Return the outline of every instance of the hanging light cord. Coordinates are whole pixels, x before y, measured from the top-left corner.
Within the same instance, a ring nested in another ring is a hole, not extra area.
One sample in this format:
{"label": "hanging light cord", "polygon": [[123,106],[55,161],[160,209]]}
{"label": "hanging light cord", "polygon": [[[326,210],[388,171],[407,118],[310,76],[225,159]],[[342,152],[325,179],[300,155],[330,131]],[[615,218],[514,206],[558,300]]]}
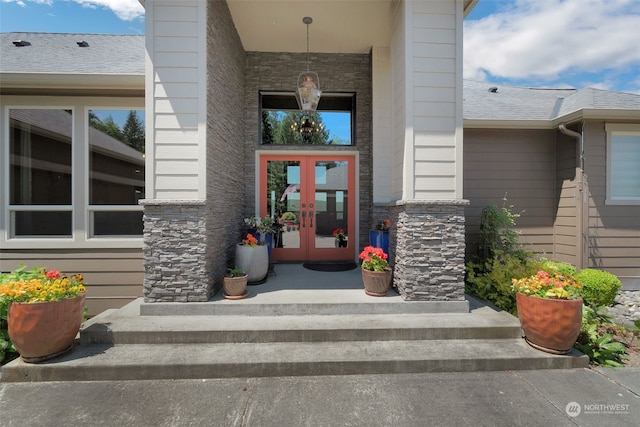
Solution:
{"label": "hanging light cord", "polygon": [[306,24],[307,30],[307,72],[311,71],[310,70],[309,63],[309,25],[308,23]]}

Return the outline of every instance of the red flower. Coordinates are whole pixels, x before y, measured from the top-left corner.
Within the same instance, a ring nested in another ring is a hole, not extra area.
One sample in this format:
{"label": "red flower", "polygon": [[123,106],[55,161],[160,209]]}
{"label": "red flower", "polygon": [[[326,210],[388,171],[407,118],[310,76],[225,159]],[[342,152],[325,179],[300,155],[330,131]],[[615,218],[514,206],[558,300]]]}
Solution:
{"label": "red flower", "polygon": [[60,274],[59,271],[55,270],[51,270],[46,272],[46,277],[49,279],[56,279],[60,278]]}

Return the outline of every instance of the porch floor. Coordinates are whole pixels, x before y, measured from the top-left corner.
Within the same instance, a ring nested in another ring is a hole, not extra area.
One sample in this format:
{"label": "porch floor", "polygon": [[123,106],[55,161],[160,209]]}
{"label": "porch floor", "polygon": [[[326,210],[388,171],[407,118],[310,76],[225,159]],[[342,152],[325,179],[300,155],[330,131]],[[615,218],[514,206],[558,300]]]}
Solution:
{"label": "porch floor", "polygon": [[302,264],[275,264],[265,283],[247,287],[250,296],[241,300],[226,300],[221,289],[206,303],[142,303],[140,309],[141,315],[191,315],[232,314],[270,315],[287,314],[291,315],[304,314],[399,314],[422,313],[468,313],[471,307],[478,307],[483,304],[478,300],[470,298],[460,301],[405,301],[393,288],[383,297],[371,297],[364,292],[360,268],[338,272],[324,272],[305,269]]}

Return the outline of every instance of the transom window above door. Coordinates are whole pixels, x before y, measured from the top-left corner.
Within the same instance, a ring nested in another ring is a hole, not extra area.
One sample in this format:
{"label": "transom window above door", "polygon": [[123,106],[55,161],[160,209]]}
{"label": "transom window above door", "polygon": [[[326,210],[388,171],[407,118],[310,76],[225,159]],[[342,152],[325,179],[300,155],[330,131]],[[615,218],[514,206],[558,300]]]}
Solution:
{"label": "transom window above door", "polygon": [[260,92],[260,145],[303,145],[326,146],[346,146],[355,145],[355,93],[343,93],[323,94],[316,112],[304,112],[300,111],[293,93],[271,92]]}

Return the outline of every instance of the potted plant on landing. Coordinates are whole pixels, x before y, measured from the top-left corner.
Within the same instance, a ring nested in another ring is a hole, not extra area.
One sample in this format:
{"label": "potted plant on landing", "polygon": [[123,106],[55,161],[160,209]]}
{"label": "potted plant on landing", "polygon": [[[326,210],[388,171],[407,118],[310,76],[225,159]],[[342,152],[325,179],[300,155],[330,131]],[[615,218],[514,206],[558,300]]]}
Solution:
{"label": "potted plant on landing", "polygon": [[519,279],[512,279],[512,287],[516,294],[517,309],[525,340],[533,347],[546,352],[556,354],[566,354],[571,351],[579,335],[581,326],[583,301],[580,294],[582,286],[575,278],[567,274],[562,274],[556,270],[550,273],[541,269],[536,275]]}
{"label": "potted plant on landing", "polygon": [[82,322],[86,292],[82,275],[67,276],[55,270],[48,270],[38,267],[28,271],[23,264],[11,273],[0,275],[0,312],[7,308],[8,335],[14,346],[25,362],[33,363],[50,359],[68,351],[72,346]]}
{"label": "potted plant on landing", "polygon": [[270,256],[273,245],[273,235],[280,229],[281,225],[276,223],[273,218],[269,216],[265,216],[264,218],[256,217],[248,217],[244,219],[244,221],[248,228],[248,232],[256,237],[259,243],[267,245],[268,255]]}
{"label": "potted plant on landing", "polygon": [[385,296],[390,287],[392,271],[387,260],[387,254],[380,248],[376,248],[372,246],[368,246],[360,253],[359,258],[363,260],[361,269],[362,273],[362,278],[366,294],[372,296]]}
{"label": "potted plant on landing", "polygon": [[340,248],[347,247],[347,240],[346,235],[343,228],[337,228],[332,233],[335,239],[335,247]]}
{"label": "potted plant on landing", "polygon": [[263,244],[259,244],[258,240],[249,232],[241,243],[237,244],[235,253],[236,267],[242,270],[247,274],[248,284],[257,284],[263,282],[267,275],[269,266],[269,259],[267,245]]}
{"label": "potted plant on landing", "polygon": [[248,279],[248,275],[241,269],[236,267],[234,268],[228,268],[228,271],[223,280],[224,298],[233,300],[246,298],[248,295],[247,287]]}
{"label": "potted plant on landing", "polygon": [[381,248],[385,253],[389,254],[389,230],[392,222],[388,219],[384,220],[379,222],[375,225],[374,230],[370,230],[369,235],[369,242],[371,246]]}

